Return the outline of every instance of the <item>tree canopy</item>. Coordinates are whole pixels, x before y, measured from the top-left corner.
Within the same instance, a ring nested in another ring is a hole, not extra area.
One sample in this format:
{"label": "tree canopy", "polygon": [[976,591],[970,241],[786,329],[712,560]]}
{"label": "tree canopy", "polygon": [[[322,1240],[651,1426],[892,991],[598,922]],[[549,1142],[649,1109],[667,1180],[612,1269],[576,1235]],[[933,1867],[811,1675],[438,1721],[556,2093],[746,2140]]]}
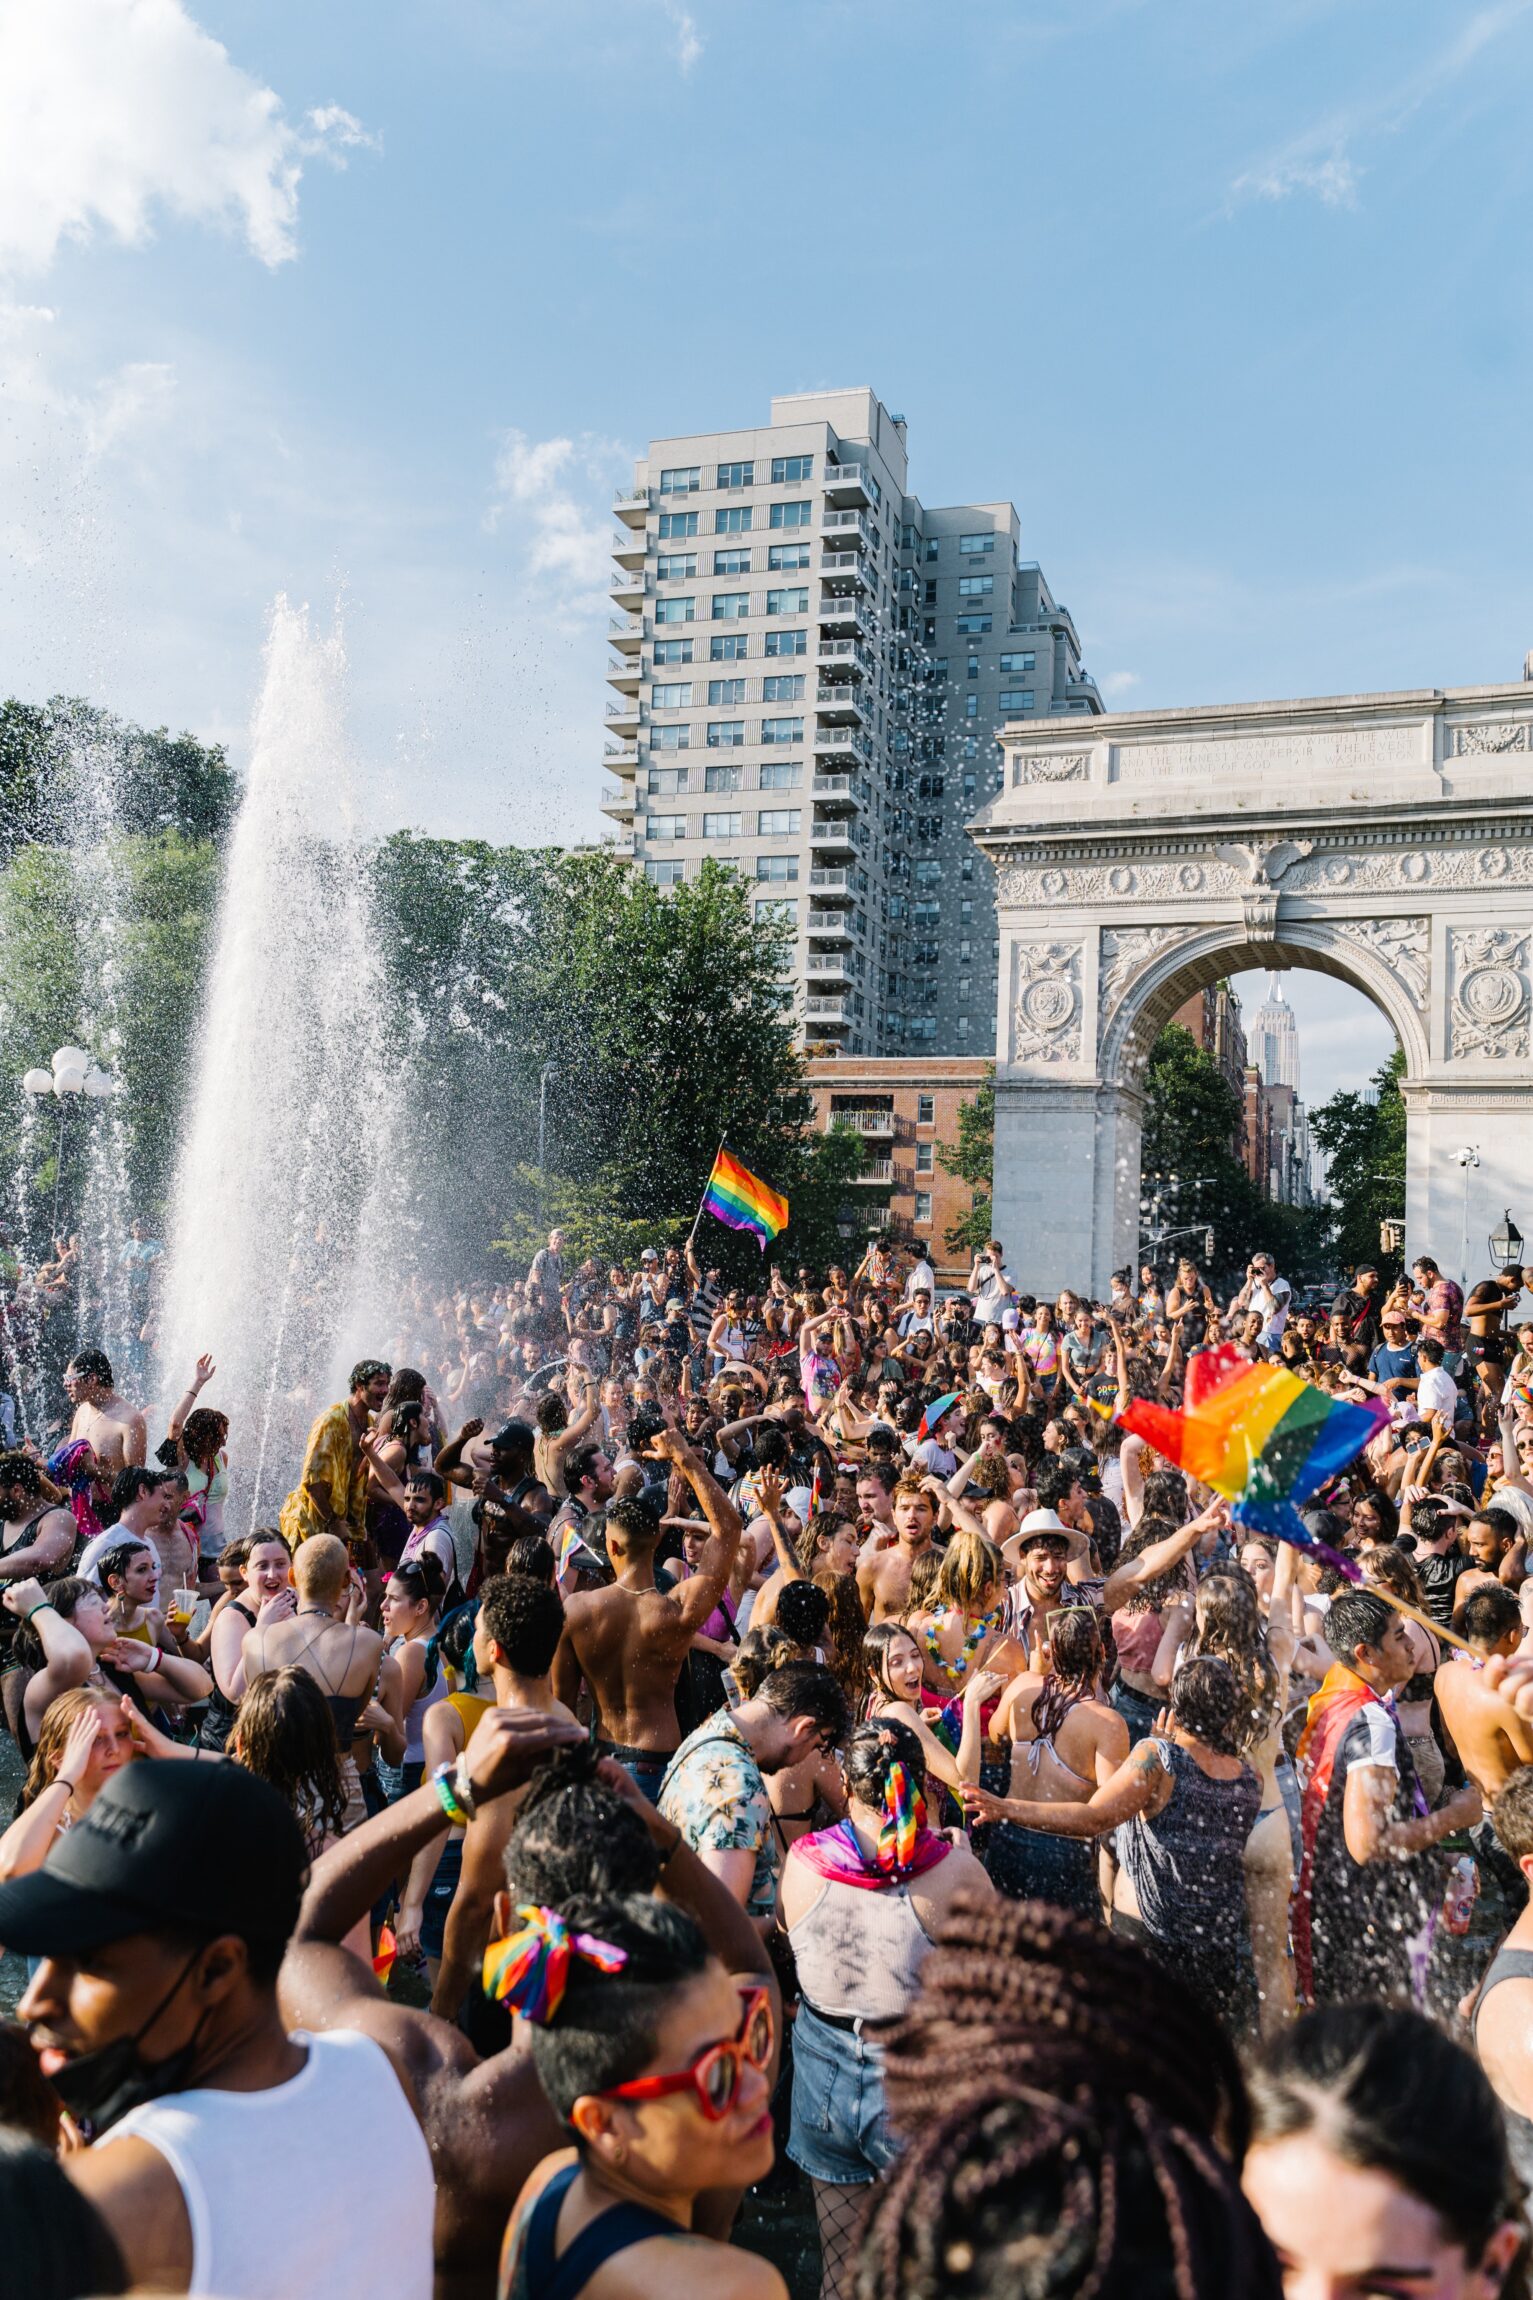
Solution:
{"label": "tree canopy", "polygon": [[1349,1269],[1360,1263],[1372,1263],[1394,1276],[1400,1260],[1381,1251],[1380,1232],[1382,1222],[1404,1222],[1406,1164],[1406,1110],[1398,1087],[1404,1071],[1404,1053],[1398,1048],[1371,1078],[1369,1093],[1341,1090],[1311,1113],[1311,1131],[1326,1156],[1336,1222],[1336,1245],[1342,1265]]}

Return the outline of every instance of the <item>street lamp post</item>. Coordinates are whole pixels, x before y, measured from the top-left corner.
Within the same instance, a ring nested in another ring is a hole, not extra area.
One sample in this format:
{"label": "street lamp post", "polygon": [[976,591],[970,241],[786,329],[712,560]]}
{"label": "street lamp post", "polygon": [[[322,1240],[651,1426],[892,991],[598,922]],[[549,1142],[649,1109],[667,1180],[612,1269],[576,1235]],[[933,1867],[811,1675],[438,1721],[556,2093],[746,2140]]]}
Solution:
{"label": "street lamp post", "polygon": [[116,1084],[110,1074],[101,1070],[84,1050],[66,1045],[54,1051],[49,1069],[33,1068],[24,1073],[21,1081],[24,1091],[36,1100],[51,1092],[60,1103],[51,1234],[57,1236],[60,1194],[68,1109],[73,1099],[82,1095],[94,1101],[111,1096]]}
{"label": "street lamp post", "polygon": [[1461,1287],[1467,1290],[1469,1274],[1467,1256],[1470,1173],[1481,1165],[1478,1147],[1465,1145],[1454,1154],[1463,1172],[1461,1235]]}

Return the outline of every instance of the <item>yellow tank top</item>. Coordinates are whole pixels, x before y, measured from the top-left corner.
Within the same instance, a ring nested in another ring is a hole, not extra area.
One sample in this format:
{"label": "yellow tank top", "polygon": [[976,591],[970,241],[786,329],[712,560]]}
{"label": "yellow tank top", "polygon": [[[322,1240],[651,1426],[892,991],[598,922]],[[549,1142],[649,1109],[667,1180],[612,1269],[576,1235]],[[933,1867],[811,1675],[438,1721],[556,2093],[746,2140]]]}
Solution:
{"label": "yellow tank top", "polygon": [[447,1705],[453,1707],[460,1717],[464,1731],[465,1746],[485,1713],[495,1705],[491,1700],[461,1691],[456,1691],[447,1696]]}

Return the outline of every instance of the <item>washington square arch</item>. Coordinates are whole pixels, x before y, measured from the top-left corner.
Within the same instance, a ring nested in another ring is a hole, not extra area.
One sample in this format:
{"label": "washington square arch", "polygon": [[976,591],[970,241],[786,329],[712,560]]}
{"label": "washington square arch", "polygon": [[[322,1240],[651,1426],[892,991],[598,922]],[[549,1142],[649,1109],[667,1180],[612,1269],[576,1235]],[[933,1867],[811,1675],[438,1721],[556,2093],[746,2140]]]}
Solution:
{"label": "washington square arch", "polygon": [[1533,1170],[1533,1048],[1530,1044],[1530,947],[1533,943],[1533,683],[1110,716],[1005,729],[1003,787],[970,831],[996,868],[999,947],[994,1200],[996,1233],[1040,1293],[1071,1283],[1106,1299],[1111,1271],[1136,1258],[1144,1069],[1156,1034],[1192,992],[1239,970],[1309,966],[1349,981],[1383,1010],[1403,1049],[1408,1134],[1406,1246],[1456,1270],[1466,1214],[1472,1266],[1505,1208],[1526,1204]]}

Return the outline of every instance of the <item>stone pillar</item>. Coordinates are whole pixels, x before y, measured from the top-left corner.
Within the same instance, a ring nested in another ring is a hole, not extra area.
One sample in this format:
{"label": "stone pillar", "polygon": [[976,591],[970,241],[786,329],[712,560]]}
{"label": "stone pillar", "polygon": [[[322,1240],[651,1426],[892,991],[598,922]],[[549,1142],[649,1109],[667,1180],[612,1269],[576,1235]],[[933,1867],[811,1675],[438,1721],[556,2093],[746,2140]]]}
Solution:
{"label": "stone pillar", "polygon": [[[1408,1116],[1407,1145],[1406,1259],[1429,1252],[1447,1276],[1471,1284],[1490,1270],[1487,1239],[1508,1209],[1524,1234],[1533,1239],[1533,1084],[1471,1086],[1439,1077],[1402,1085]],[[1478,1151],[1478,1166],[1461,1164],[1458,1153],[1468,1147]]]}

